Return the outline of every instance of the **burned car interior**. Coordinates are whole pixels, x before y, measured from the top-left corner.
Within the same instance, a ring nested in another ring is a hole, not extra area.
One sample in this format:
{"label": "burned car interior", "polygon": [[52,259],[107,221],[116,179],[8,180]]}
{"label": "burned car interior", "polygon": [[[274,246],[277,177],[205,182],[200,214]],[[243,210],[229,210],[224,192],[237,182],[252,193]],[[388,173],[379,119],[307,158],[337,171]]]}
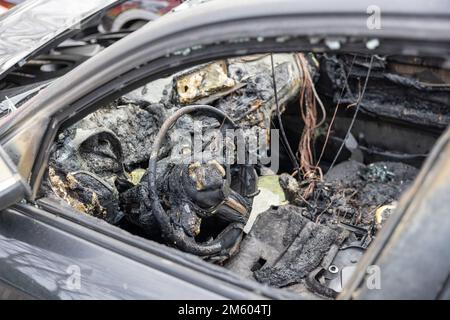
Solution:
{"label": "burned car interior", "polygon": [[341,292],[361,258],[395,210],[398,200],[413,182],[433,146],[450,122],[450,74],[437,60],[417,57],[368,55],[363,54],[294,52],[241,55],[200,64],[148,83],[110,102],[76,122],[61,127],[52,146],[38,198],[51,200],[82,215],[92,216],[140,237],[172,247],[229,270],[236,275],[309,298],[334,299]]}

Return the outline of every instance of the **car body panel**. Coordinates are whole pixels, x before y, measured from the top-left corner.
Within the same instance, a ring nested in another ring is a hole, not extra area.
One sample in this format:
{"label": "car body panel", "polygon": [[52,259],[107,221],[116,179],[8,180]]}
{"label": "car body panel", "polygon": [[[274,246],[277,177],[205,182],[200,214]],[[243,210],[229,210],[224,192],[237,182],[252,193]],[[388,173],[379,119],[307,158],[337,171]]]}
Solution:
{"label": "car body panel", "polygon": [[67,0],[31,0],[23,3],[15,7],[0,17],[0,79],[6,75],[14,66],[23,62],[42,48],[56,41],[61,41],[64,39],[63,35],[69,31],[81,28],[81,22],[102,10],[106,9],[119,2],[114,0],[73,1]]}

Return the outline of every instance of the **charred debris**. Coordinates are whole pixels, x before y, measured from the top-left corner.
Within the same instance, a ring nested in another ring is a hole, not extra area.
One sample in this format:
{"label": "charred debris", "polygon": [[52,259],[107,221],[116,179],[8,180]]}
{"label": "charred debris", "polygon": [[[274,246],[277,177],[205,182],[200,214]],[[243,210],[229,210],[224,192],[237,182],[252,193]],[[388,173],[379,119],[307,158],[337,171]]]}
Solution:
{"label": "charred debris", "polygon": [[[41,195],[66,203],[81,213],[97,217],[140,236],[169,245],[231,270],[240,275],[275,287],[287,289],[312,298],[334,298],[342,289],[360,258],[394,210],[399,197],[410,185],[435,141],[450,121],[450,74],[428,59],[353,55],[305,54],[254,55],[211,62],[150,83],[103,107],[60,133],[55,142]],[[249,143],[244,155],[257,160],[251,163],[225,163],[217,157],[225,144],[234,156],[238,151],[234,137],[227,137],[226,130],[239,130]],[[270,159],[280,159],[278,168],[271,167],[256,148],[255,136],[258,142],[270,147]],[[279,148],[275,148],[269,129],[279,129]],[[189,158],[195,148],[202,150],[202,159]],[[196,132],[203,136],[200,146],[193,144]]]}

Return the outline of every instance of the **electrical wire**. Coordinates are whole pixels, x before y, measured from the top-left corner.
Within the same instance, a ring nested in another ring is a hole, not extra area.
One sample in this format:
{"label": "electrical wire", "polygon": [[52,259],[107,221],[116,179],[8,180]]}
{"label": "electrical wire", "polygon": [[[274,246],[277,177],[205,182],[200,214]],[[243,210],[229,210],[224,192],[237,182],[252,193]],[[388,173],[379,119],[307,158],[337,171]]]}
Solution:
{"label": "electrical wire", "polygon": [[279,124],[279,128],[281,132],[281,136],[283,140],[285,148],[292,163],[294,167],[294,171],[299,169],[299,165],[293,152],[288,141],[284,128],[281,117],[281,113],[279,103],[276,83],[275,74],[274,62],[273,57],[273,53],[271,53],[270,56],[271,60],[272,76],[274,90],[274,94],[276,106],[276,113]]}
{"label": "electrical wire", "polygon": [[356,104],[356,109],[352,118],[352,120],[350,124],[344,139],[341,144],[339,149],[335,156],[335,157],[329,169],[330,170],[333,168],[348,138],[350,134],[354,124],[361,105],[361,103],[364,97],[367,86],[371,71],[374,58],[374,56],[371,56],[371,57],[367,73],[362,91],[360,96]]}
{"label": "electrical wire", "polygon": [[[337,112],[347,86],[345,85],[344,85],[341,90],[340,95],[336,104],[335,110],[332,118],[329,125],[327,132],[326,138],[324,143],[319,157],[316,164],[316,167],[319,167],[322,158],[326,149],[332,128],[337,115]],[[345,78],[345,83],[347,84],[353,68],[357,55],[354,55],[348,72]]]}

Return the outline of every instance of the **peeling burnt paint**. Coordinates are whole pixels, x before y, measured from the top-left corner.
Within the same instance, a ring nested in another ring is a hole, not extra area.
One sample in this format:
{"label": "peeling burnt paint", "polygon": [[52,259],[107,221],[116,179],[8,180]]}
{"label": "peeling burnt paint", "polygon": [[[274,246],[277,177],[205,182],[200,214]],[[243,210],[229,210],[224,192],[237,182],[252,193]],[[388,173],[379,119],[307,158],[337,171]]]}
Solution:
{"label": "peeling burnt paint", "polygon": [[[411,65],[409,61],[397,62],[393,59],[386,61],[378,59],[367,90],[366,97],[362,104],[362,111],[368,113],[399,120],[414,124],[440,128],[445,128],[450,122],[450,89],[448,72],[418,65]],[[344,80],[347,74],[349,74],[348,86],[341,100],[341,104],[349,104],[357,99],[360,75],[366,73],[367,65],[357,59],[349,75],[351,56],[329,56],[322,59],[321,67],[321,73],[324,89],[323,93],[332,97],[334,103],[338,102],[339,92],[343,90]]]}

